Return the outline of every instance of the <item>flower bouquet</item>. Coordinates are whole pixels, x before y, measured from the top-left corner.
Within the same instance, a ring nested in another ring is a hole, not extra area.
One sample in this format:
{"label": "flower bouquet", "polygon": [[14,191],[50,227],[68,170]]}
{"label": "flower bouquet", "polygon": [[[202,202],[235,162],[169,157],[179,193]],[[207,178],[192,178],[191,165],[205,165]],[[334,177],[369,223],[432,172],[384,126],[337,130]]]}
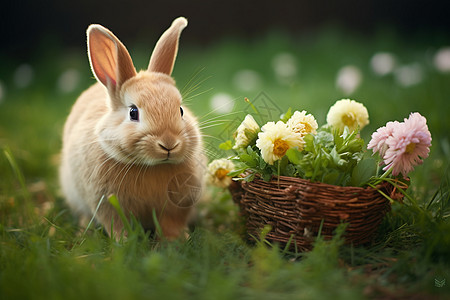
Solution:
{"label": "flower bouquet", "polygon": [[[413,113],[403,122],[389,122],[372,134],[372,138],[367,147],[373,154],[367,152],[359,133],[369,122],[367,109],[360,103],[344,98],[333,105],[327,115],[327,124],[319,128],[316,119],[305,111],[294,111],[290,109],[277,120],[269,122],[260,127],[251,115],[247,115],[234,134],[234,144],[231,140],[219,145],[222,149],[233,150],[236,155],[212,161],[208,169],[209,182],[219,186],[228,187],[235,202],[239,204],[242,213],[246,218],[246,229],[250,237],[258,236],[266,225],[272,227],[265,239],[287,245],[298,250],[309,250],[316,235],[329,239],[339,224],[348,223],[345,236],[346,242],[358,245],[370,242],[383,217],[389,210],[392,202],[403,198],[409,183],[407,175],[428,156],[431,138],[425,118],[418,113]],[[378,160],[374,155],[378,153]]]}

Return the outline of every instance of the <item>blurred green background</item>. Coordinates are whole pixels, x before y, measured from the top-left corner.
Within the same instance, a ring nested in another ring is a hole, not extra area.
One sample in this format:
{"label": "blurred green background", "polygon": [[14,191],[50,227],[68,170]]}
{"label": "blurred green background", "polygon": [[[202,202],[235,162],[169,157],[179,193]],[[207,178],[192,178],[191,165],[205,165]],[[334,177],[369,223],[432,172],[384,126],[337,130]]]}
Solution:
{"label": "blurred green background", "polygon": [[[450,144],[448,134],[450,127],[450,35],[449,3],[445,1],[343,1],[330,3],[323,1],[243,2],[172,1],[168,2],[120,1],[35,2],[19,1],[2,4],[0,62],[0,257],[0,291],[7,299],[79,297],[102,299],[146,298],[149,294],[156,298],[272,298],[290,296],[313,299],[328,297],[351,299],[413,295],[424,298],[448,293],[449,288],[438,289],[433,280],[449,279],[449,177]],[[239,238],[241,230],[234,205],[226,192],[211,188],[207,190],[207,203],[201,206],[200,219],[189,243],[161,244],[143,239],[143,232],[125,242],[116,242],[107,238],[98,227],[82,234],[64,204],[59,191],[57,176],[62,127],[73,103],[81,92],[95,82],[86,56],[85,31],[89,23],[99,23],[111,29],[128,48],[138,70],[146,68],[151,51],[159,35],[181,14],[189,19],[189,25],[182,34],[179,52],[173,75],[185,96],[185,102],[197,115],[204,129],[206,150],[211,158],[226,156],[217,145],[228,139],[250,108],[244,100],[245,96],[275,116],[290,108],[312,112],[320,125],[324,124],[327,111],[336,100],[349,97],[362,103],[369,109],[370,123],[361,134],[367,143],[372,132],[389,121],[401,120],[416,110],[426,117],[433,139],[430,157],[411,174],[412,185],[409,191],[417,203],[395,204],[380,229],[379,237],[372,247],[360,249],[342,248],[338,239],[330,244],[322,243],[310,254],[287,257],[260,245],[252,249]]]}
{"label": "blurred green background", "polygon": [[[183,15],[189,19],[189,25],[182,34],[179,54],[173,75],[179,87],[186,94],[186,104],[192,108],[203,124],[208,152],[212,157],[226,154],[215,151],[217,144],[229,137],[249,108],[243,100],[245,96],[254,101],[264,98],[280,113],[290,107],[311,112],[323,125],[327,110],[338,99],[351,98],[363,103],[368,108],[371,122],[361,135],[367,140],[375,129],[392,120],[401,120],[415,110],[426,116],[433,136],[433,153],[438,153],[438,160],[447,159],[448,149],[449,108],[448,93],[450,38],[450,21],[442,16],[448,6],[446,2],[432,1],[426,4],[381,1],[347,2],[329,4],[288,1],[276,6],[267,2],[219,3],[215,4],[199,1],[188,4],[181,1],[165,4],[153,4],[135,1],[125,5],[121,2],[88,1],[66,4],[48,1],[44,10],[38,10],[34,1],[7,4],[1,28],[4,38],[0,52],[0,142],[13,149],[27,176],[37,180],[45,174],[50,181],[54,179],[63,123],[78,95],[94,82],[86,56],[85,30],[90,23],[98,22],[110,28],[128,48],[138,69],[146,68],[151,51],[157,39],[176,16]],[[443,162],[434,163],[443,166]]]}

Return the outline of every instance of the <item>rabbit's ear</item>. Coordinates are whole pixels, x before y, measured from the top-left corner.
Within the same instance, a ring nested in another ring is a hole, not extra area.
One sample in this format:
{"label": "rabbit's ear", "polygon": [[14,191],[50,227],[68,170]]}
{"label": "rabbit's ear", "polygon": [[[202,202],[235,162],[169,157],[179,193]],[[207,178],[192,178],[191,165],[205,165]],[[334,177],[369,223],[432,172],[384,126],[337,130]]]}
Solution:
{"label": "rabbit's ear", "polygon": [[170,28],[165,31],[158,41],[152,53],[149,65],[148,70],[152,72],[157,72],[164,73],[168,75],[171,75],[176,57],[177,55],[179,38],[182,30],[188,25],[187,21],[184,17],[180,17],[174,20]]}
{"label": "rabbit's ear", "polygon": [[117,92],[122,84],[128,79],[136,75],[136,71],[131,58],[126,48],[125,47],[112,32],[100,25],[90,25],[87,31],[88,54],[91,67],[96,79],[108,88],[109,92]]}

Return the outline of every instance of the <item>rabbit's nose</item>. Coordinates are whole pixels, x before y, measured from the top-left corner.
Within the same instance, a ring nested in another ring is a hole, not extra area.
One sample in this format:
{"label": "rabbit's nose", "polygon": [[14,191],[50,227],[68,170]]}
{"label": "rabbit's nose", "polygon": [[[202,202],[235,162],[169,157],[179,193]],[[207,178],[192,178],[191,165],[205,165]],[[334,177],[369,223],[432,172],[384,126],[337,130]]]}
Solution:
{"label": "rabbit's nose", "polygon": [[158,144],[160,148],[168,152],[172,151],[173,150],[177,147],[178,147],[179,143],[178,141],[173,143],[168,144],[168,143],[159,142]]}

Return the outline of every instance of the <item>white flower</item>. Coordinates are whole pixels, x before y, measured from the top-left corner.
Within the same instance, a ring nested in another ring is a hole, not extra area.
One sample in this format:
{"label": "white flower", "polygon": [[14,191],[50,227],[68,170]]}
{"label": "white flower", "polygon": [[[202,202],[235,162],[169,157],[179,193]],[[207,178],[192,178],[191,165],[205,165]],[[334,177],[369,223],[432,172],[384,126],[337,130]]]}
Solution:
{"label": "white flower", "polygon": [[227,159],[223,158],[221,159],[217,159],[212,161],[208,166],[206,174],[206,181],[216,186],[224,188],[228,187],[232,181],[231,177],[227,176],[229,172],[234,170],[234,166],[233,162]]}
{"label": "white flower", "polygon": [[271,165],[276,161],[282,158],[285,154],[288,149],[298,147],[300,151],[303,147],[304,141],[302,135],[298,133],[293,132],[292,130],[288,129],[286,124],[281,121],[276,122],[278,123],[269,122],[262,127],[262,131],[258,135],[258,140],[256,141],[256,145],[261,151],[261,155],[265,162]]}
{"label": "white flower", "polygon": [[349,95],[351,94],[358,88],[362,81],[362,75],[361,71],[355,66],[349,65],[341,68],[338,72],[338,74],[336,80],[336,84],[337,88],[341,90],[345,95]]}
{"label": "white flower", "polygon": [[210,101],[210,106],[213,111],[214,112],[218,114],[230,113],[233,110],[234,106],[234,101],[232,97],[228,94],[224,93],[218,93],[214,95],[213,96]]}
{"label": "white flower", "polygon": [[232,149],[238,149],[242,148],[244,149],[255,141],[257,137],[257,134],[260,130],[259,126],[251,115],[248,114],[245,118],[243,122],[240,124],[235,133],[235,144]]}
{"label": "white flower", "polygon": [[332,126],[342,131],[343,131],[346,125],[351,132],[355,130],[359,127],[360,130],[369,123],[369,118],[367,109],[364,105],[353,100],[347,99],[343,99],[336,102],[330,109],[327,115],[327,123]]}
{"label": "white flower", "polygon": [[235,87],[243,91],[253,91],[258,89],[262,84],[263,79],[262,81],[261,75],[257,72],[253,70],[244,69],[235,73],[232,80]]}
{"label": "white flower", "polygon": [[370,63],[371,67],[374,73],[380,76],[384,76],[388,74],[392,73],[396,65],[396,59],[394,55],[388,52],[379,52],[375,54],[371,57]]}
{"label": "white flower", "polygon": [[81,80],[81,74],[78,70],[74,69],[71,68],[63,72],[58,79],[57,85],[59,90],[65,93],[69,93],[74,91],[77,87],[79,84]]}
{"label": "white flower", "polygon": [[293,115],[291,117],[287,122],[286,124],[289,129],[304,136],[311,133],[316,135],[318,126],[317,122],[312,114],[306,114],[306,111],[298,112],[300,111],[295,111]]}
{"label": "white flower", "polygon": [[423,81],[424,73],[423,75],[423,70],[422,66],[418,63],[412,63],[412,64],[401,66],[397,68],[394,72],[394,75],[396,80],[398,84],[404,87],[409,87],[418,84]]}
{"label": "white flower", "polygon": [[14,82],[17,87],[21,88],[25,88],[29,86],[33,81],[35,73],[34,70],[31,65],[25,64],[21,64],[15,71],[13,77]]}
{"label": "white flower", "polygon": [[444,72],[450,72],[450,47],[446,47],[439,49],[439,50],[435,55],[433,60],[435,66],[439,71]]}
{"label": "white flower", "polygon": [[298,72],[297,65],[297,60],[293,54],[287,53],[278,53],[272,60],[272,66],[274,70],[277,79],[280,84],[287,85],[291,84]]}

